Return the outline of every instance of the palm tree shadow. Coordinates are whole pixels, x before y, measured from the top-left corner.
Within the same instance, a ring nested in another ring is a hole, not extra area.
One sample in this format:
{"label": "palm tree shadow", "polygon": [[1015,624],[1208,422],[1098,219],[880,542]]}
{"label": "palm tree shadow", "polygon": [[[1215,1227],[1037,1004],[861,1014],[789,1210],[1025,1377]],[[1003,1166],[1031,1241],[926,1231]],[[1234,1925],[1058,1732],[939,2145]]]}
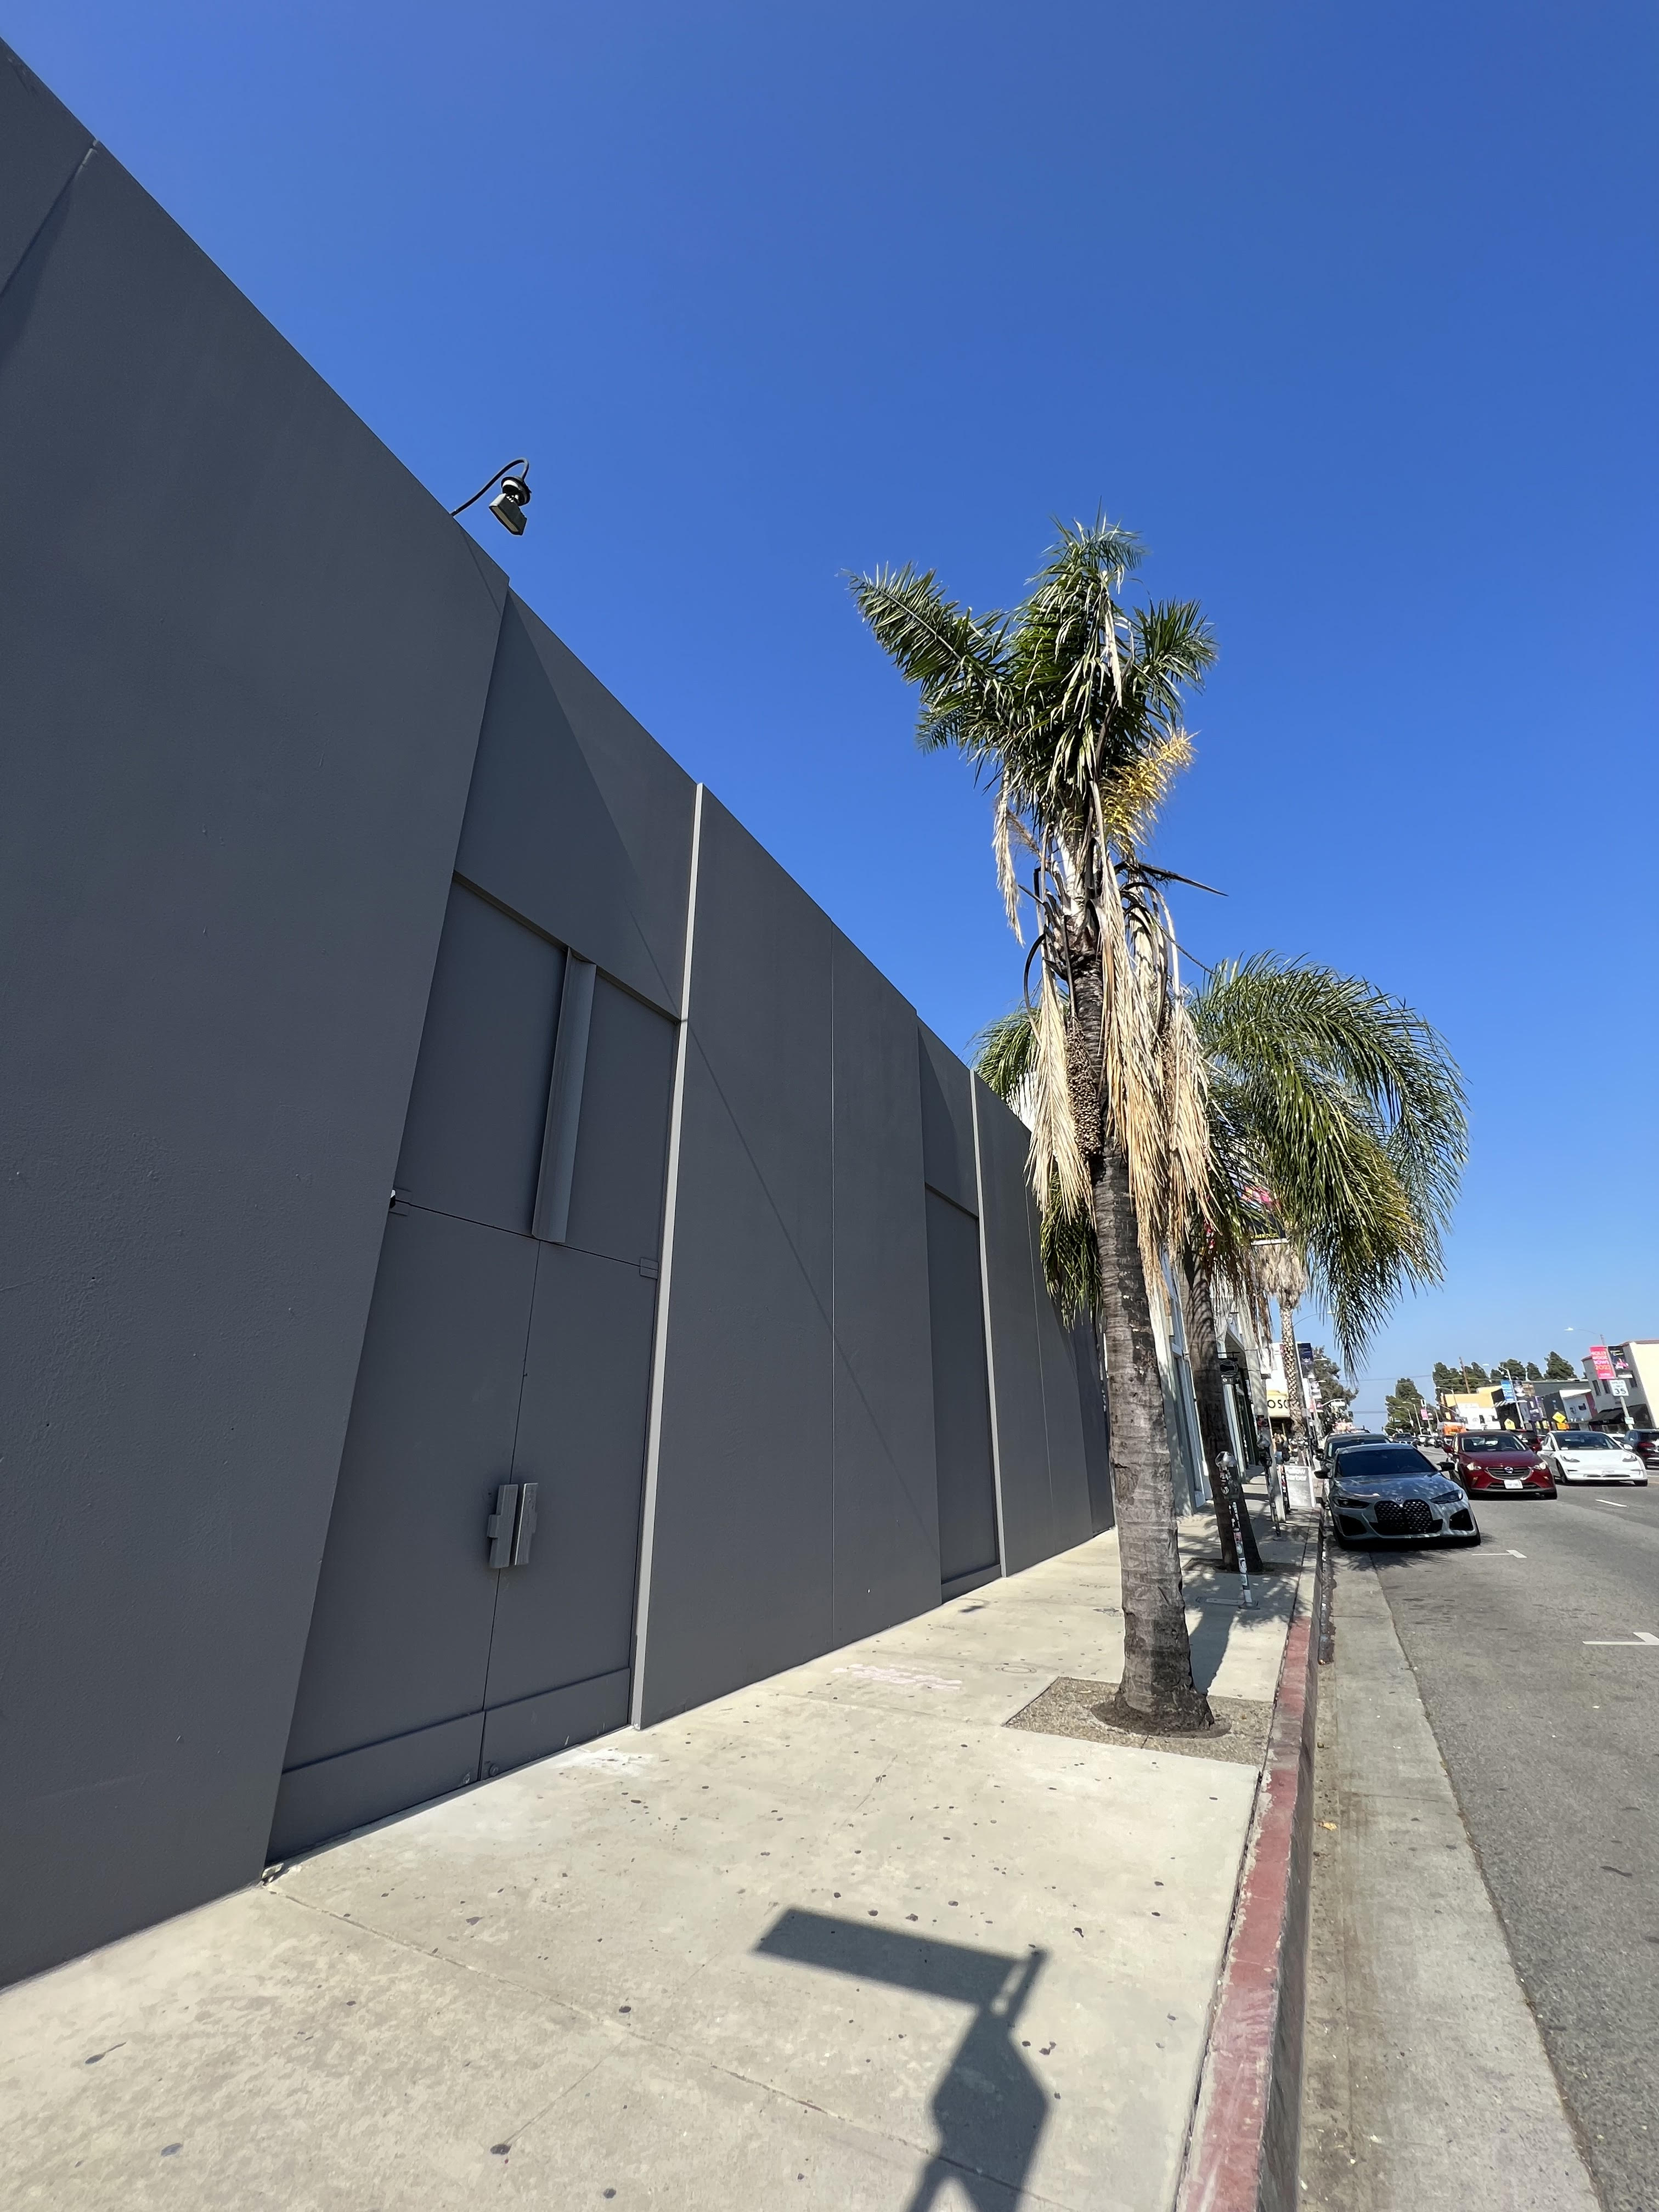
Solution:
{"label": "palm tree shadow", "polygon": [[761,1954],[971,2005],[974,2017],[929,2102],[939,2140],[904,2206],[904,2212],[927,2212],[952,2183],[979,2212],[1006,2212],[1024,2185],[1048,2113],[1049,2094],[1030,2069],[1014,2033],[1048,1954],[1037,1948],[1021,1957],[915,1936],[805,1911],[783,1911],[755,1948]]}

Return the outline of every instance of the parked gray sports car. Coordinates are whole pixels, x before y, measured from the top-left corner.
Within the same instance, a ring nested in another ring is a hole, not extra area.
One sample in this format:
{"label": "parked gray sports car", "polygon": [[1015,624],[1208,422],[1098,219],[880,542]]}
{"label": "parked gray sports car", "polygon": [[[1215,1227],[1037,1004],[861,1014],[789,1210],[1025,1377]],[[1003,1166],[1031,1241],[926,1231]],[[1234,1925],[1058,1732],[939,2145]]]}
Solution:
{"label": "parked gray sports car", "polygon": [[1330,1504],[1337,1540],[1343,1545],[1368,1541],[1392,1544],[1441,1540],[1469,1547],[1482,1540],[1464,1491],[1435,1468],[1421,1452],[1408,1444],[1388,1443],[1356,1446],[1341,1453],[1330,1483]]}

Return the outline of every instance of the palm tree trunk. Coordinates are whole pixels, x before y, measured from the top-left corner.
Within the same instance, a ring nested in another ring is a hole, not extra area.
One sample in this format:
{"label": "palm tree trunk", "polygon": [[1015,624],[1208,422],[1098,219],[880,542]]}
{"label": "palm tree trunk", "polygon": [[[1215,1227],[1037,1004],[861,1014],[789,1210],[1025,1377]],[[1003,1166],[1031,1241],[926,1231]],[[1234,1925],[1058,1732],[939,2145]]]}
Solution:
{"label": "palm tree trunk", "polygon": [[1279,1302],[1281,1353],[1285,1370],[1287,1407],[1290,1418],[1292,1449],[1298,1449],[1309,1462],[1313,1457],[1294,1324],[1296,1307],[1282,1297]]}
{"label": "palm tree trunk", "polygon": [[[1201,1274],[1187,1279],[1186,1313],[1188,1341],[1200,1431],[1210,1489],[1217,1516],[1224,1572],[1239,1572],[1238,1549],[1234,1533],[1231,1498],[1219,1473],[1220,1454],[1231,1451],[1212,1292],[1208,1279]],[[1255,1533],[1240,1492],[1239,1527],[1243,1535],[1246,1567],[1253,1573],[1261,1572],[1261,1560]]]}
{"label": "palm tree trunk", "polygon": [[[1119,1544],[1124,1650],[1121,1680],[1113,1711],[1121,1724],[1160,1734],[1192,1733],[1215,1725],[1207,1699],[1194,1686],[1180,1570],[1172,1459],[1165,1401],[1131,1193],[1127,1156],[1109,1142],[1090,1163],[1110,1413],[1109,1455]],[[1097,1054],[1100,1042],[1101,981],[1097,970],[1076,981],[1077,1012],[1085,1038]]]}

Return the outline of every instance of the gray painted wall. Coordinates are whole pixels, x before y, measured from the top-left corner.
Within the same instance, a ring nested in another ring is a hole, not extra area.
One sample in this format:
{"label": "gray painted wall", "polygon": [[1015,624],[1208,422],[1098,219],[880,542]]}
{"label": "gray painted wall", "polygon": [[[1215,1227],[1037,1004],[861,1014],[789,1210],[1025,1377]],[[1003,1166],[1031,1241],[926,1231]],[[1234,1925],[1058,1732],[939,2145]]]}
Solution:
{"label": "gray painted wall", "polygon": [[985,1326],[985,1308],[977,1218],[928,1187],[926,1198],[941,1581],[945,1586],[999,1569],[999,1522]]}
{"label": "gray painted wall", "polygon": [[650,1723],[829,1649],[833,1640],[833,1254],[832,928],[826,917],[712,796],[703,795],[672,1249],[668,1261],[656,1463],[649,1473],[650,1581],[641,1598],[635,1718]]}
{"label": "gray painted wall", "polygon": [[[997,1561],[986,1323],[1008,1567],[1089,1533],[1091,1444],[1077,1364],[1042,1291],[1019,1127],[788,877],[508,592],[501,573],[86,132],[0,51],[0,657],[10,757],[0,834],[4,1237],[13,1290],[1,1342],[0,1610],[8,1646],[0,1876],[16,1898],[0,1977],[22,1973],[249,1881],[261,1865],[288,1744],[280,1849],[617,1723],[666,1716],[938,1602],[942,1574]],[[554,1047],[571,974],[593,990],[568,1213],[554,1230],[535,1203]],[[536,1563],[507,1589],[482,1566],[482,1510],[509,1468],[546,1492]],[[378,1663],[362,1561],[390,1617],[420,1613],[429,1667]],[[678,1085],[672,1246],[658,1251],[670,1073]],[[629,1615],[648,1410],[650,1480],[630,1667]]]}
{"label": "gray painted wall", "polygon": [[929,1186],[975,1218],[979,1212],[979,1187],[970,1079],[965,1065],[924,1024],[917,1023],[925,1180]]}
{"label": "gray painted wall", "polygon": [[1092,1533],[1100,1534],[1115,1525],[1115,1503],[1110,1478],[1109,1433],[1098,1343],[1092,1322],[1081,1322],[1071,1330],[1071,1344],[1076,1371],[1080,1425],[1082,1429]]}
{"label": "gray painted wall", "polygon": [[684,957],[694,791],[693,782],[514,594],[507,599],[456,866],[459,875],[665,1012],[678,1014]]}
{"label": "gray painted wall", "polygon": [[1039,1223],[1024,1173],[1029,1132],[1008,1108],[975,1077],[971,1086],[980,1158],[982,1243],[991,1343],[992,1397],[997,1444],[1004,1571],[1012,1574],[1088,1538],[1093,1528],[1075,1355],[1042,1286]]}
{"label": "gray painted wall", "polygon": [[252,1879],[262,1862],[504,596],[501,574],[149,198],[7,58],[0,73],[0,641],[9,759],[0,825],[4,1244],[10,1290],[1,1342],[0,1613],[9,1652],[0,1775],[0,1852],[10,1897],[0,1974],[15,1976]]}
{"label": "gray painted wall", "polygon": [[833,1122],[833,1641],[838,1644],[869,1634],[939,1603],[940,1563],[929,1316],[928,1258],[915,1010],[838,931],[832,933]]}
{"label": "gray painted wall", "polygon": [[1028,1133],[1016,1116],[975,1077],[972,1089],[980,1161],[981,1242],[991,1352],[991,1391],[1000,1492],[1004,1571],[1015,1573],[1054,1551],[1046,1413],[1032,1272],[1031,1210],[1024,1177]]}

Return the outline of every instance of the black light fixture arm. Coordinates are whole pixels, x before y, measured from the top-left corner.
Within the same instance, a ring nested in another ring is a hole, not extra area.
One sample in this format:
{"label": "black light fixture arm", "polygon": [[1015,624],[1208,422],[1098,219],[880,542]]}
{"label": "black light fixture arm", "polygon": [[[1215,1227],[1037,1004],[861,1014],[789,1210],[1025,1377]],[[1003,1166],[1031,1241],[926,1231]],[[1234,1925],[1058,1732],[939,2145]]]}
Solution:
{"label": "black light fixture arm", "polygon": [[482,498],[499,483],[510,477],[515,477],[522,483],[527,471],[528,460],[520,456],[499,468],[469,499],[450,512],[452,517],[457,517]]}

